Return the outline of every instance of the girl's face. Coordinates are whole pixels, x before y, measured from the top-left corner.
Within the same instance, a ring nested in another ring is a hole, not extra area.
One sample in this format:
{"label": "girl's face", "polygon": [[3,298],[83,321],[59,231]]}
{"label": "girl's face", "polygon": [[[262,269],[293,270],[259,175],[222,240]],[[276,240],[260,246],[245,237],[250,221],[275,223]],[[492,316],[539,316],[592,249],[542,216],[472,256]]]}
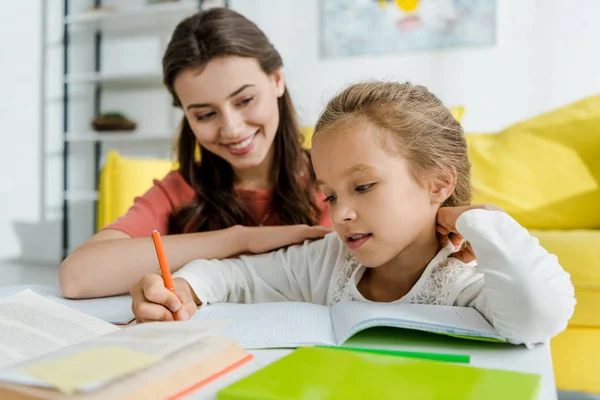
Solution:
{"label": "girl's face", "polygon": [[363,265],[373,268],[393,261],[409,248],[416,250],[428,245],[435,239],[435,221],[440,202],[437,194],[431,192],[429,182],[417,183],[410,172],[408,162],[403,158],[384,151],[380,146],[382,142],[381,133],[368,123],[358,123],[345,130],[335,128],[316,137],[313,143],[312,160],[320,187],[329,203],[329,208],[336,232]]}
{"label": "girl's face", "polygon": [[231,164],[234,169],[245,169],[261,165],[268,155],[272,155],[271,148],[279,123],[278,98],[283,95],[285,88],[283,75],[278,71],[270,75],[264,73],[256,59],[230,56],[212,60],[201,70],[191,69],[183,70],[175,79],[174,88],[191,127],[199,143],[207,150],[219,156]]}

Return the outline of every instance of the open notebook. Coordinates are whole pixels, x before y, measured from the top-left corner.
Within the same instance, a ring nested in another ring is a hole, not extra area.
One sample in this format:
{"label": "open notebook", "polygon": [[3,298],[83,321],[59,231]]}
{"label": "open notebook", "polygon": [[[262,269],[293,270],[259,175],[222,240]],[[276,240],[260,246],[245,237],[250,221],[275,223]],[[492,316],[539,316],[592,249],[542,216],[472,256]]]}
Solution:
{"label": "open notebook", "polygon": [[292,302],[278,302],[254,304],[234,304],[222,303],[209,305],[199,310],[193,319],[205,321],[212,320],[227,320],[232,322],[216,332],[220,336],[233,338],[246,349],[271,348],[291,348],[315,345],[340,346],[359,331],[374,327],[393,327],[418,330],[472,339],[505,342],[505,338],[498,334],[487,320],[476,310],[471,308],[400,303],[339,302],[330,307],[308,303]]}

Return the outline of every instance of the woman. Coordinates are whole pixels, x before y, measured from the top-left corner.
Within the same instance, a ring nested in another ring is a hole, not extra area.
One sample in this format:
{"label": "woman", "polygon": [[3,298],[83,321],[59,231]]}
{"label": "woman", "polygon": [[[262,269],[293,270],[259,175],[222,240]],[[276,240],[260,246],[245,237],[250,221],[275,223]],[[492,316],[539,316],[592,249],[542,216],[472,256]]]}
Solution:
{"label": "woman", "polygon": [[[63,262],[59,271],[59,282],[64,295],[73,298],[98,297],[124,293],[146,273],[157,272],[157,262],[150,236],[154,228],[165,235],[163,241],[172,271],[192,260],[231,257],[241,253],[260,253],[323,236],[331,230],[312,225],[331,226],[329,214],[316,186],[308,152],[301,147],[301,139],[291,98],[286,89],[281,57],[261,30],[253,23],[232,10],[214,7],[185,19],[176,27],[163,58],[163,79],[176,105],[184,111],[177,153],[180,169],[170,173],[136,201],[127,213],[74,250]],[[196,150],[199,145],[202,160],[197,160]]]}

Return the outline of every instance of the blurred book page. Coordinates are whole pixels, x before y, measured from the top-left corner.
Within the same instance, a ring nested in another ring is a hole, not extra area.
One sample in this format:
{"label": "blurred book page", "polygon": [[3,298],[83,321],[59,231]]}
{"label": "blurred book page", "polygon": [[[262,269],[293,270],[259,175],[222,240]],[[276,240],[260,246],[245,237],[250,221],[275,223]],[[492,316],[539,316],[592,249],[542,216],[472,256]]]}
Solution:
{"label": "blurred book page", "polygon": [[79,299],[75,300],[53,295],[46,295],[47,298],[68,307],[85,313],[110,323],[115,324],[127,324],[135,318],[131,308],[132,300],[130,295],[124,295],[100,298],[84,299]]}
{"label": "blurred book page", "polygon": [[15,295],[0,299],[0,367],[41,355],[67,346],[85,341],[106,333],[120,330],[113,325],[91,316],[56,303],[28,289]]}
{"label": "blurred book page", "polygon": [[[228,323],[220,321],[179,321],[177,322],[158,322],[135,325],[106,334],[97,336],[89,340],[69,346],[64,346],[53,351],[0,369],[0,381],[40,387],[54,387],[67,392],[80,391],[93,391],[111,382],[115,379],[151,365],[179,351],[184,351],[186,347],[204,342],[209,347],[212,342],[207,338]],[[65,372],[82,370],[78,373],[70,372],[71,377],[65,377]],[[119,368],[115,368],[115,364],[119,364]]]}

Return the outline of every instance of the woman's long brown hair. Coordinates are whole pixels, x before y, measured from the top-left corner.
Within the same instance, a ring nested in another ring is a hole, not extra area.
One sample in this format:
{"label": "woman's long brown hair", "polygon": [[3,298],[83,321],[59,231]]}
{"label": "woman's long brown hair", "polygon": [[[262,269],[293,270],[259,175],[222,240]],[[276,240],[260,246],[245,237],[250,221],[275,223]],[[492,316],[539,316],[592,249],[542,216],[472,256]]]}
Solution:
{"label": "woman's long brown hair", "polygon": [[[269,75],[280,69],[283,65],[281,57],[265,35],[255,24],[234,11],[224,8],[212,8],[189,17],[178,24],[170,40],[163,58],[163,82],[170,92],[175,106],[182,107],[174,89],[174,82],[181,71],[191,68],[200,70],[210,61],[218,57],[233,56],[253,58],[257,60],[264,73]],[[231,165],[226,161],[201,147],[201,161],[197,161],[195,155],[197,141],[185,115],[181,123],[177,148],[177,155],[182,176],[196,191],[198,200],[174,212],[169,223],[169,233],[178,233],[216,230],[238,225],[247,225],[251,219],[247,210],[236,194],[234,187],[235,176]],[[321,213],[315,198],[315,179],[310,162],[310,154],[301,147],[302,140],[291,98],[287,90],[283,94],[278,100],[279,123],[273,144],[274,148],[274,160],[270,176],[273,187],[273,212],[277,214],[280,224],[304,224],[315,225]]]}

